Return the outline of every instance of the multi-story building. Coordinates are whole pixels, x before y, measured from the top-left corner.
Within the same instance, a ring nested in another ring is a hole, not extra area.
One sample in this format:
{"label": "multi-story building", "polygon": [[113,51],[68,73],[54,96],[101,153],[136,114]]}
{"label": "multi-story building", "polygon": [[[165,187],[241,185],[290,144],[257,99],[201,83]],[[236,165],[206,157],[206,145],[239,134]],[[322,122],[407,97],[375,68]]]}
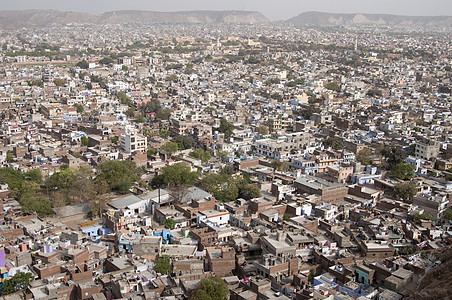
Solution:
{"label": "multi-story building", "polygon": [[415,157],[427,160],[438,157],[439,153],[440,144],[436,141],[425,141],[427,142],[422,142],[416,143],[415,153]]}
{"label": "multi-story building", "polygon": [[129,153],[131,153],[137,151],[145,152],[147,148],[147,141],[146,137],[137,134],[136,130],[132,129],[126,131],[126,133],[120,136],[121,140],[121,148],[124,152]]}
{"label": "multi-story building", "polygon": [[304,193],[313,194],[321,196],[322,200],[328,203],[332,203],[343,200],[347,193],[348,189],[347,187],[341,184],[337,183],[333,183],[320,178],[314,177],[301,177],[294,181],[294,186],[298,193]]}
{"label": "multi-story building", "polygon": [[449,200],[444,192],[440,194],[436,194],[431,196],[425,195],[414,197],[413,201],[413,205],[417,205],[419,208],[424,210],[424,213],[429,214],[437,220],[442,218],[444,213],[449,206]]}

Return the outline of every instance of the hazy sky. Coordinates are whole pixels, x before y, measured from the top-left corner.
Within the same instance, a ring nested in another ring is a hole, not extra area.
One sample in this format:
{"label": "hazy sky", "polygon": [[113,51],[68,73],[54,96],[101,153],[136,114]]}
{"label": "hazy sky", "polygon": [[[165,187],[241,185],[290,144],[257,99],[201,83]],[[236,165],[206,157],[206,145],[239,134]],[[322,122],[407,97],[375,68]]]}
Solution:
{"label": "hazy sky", "polygon": [[64,11],[81,11],[95,13],[117,10],[139,10],[162,11],[205,10],[252,10],[259,11],[272,20],[286,19],[307,11],[315,11],[349,13],[357,12],[370,13],[383,13],[409,15],[445,15],[452,16],[452,0],[333,0],[278,0],[272,1],[264,0],[165,0],[99,0],[1,0],[0,10],[43,9],[54,9]]}

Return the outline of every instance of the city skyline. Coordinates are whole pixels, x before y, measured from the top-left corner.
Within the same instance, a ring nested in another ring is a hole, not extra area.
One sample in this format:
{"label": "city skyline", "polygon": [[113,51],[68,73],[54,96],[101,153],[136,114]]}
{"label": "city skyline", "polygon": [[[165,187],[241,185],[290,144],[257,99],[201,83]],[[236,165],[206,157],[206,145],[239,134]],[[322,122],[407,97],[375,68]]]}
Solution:
{"label": "city skyline", "polygon": [[53,0],[34,1],[26,0],[6,3],[2,6],[2,10],[54,9],[61,11],[70,11],[85,12],[99,14],[110,11],[125,10],[163,11],[167,12],[197,10],[235,10],[258,11],[273,21],[287,19],[294,17],[301,13],[309,11],[318,11],[332,13],[352,13],[385,14],[416,16],[448,16],[452,15],[452,2],[445,0],[436,0],[428,2],[420,1],[410,1],[404,0],[395,2],[387,0],[371,3],[355,0],[337,1],[327,0],[312,2],[289,0],[285,0],[279,1],[276,10],[273,2],[253,0],[234,0],[227,2],[218,3],[211,1],[202,0],[190,1],[184,1],[178,0],[159,3],[150,3],[146,1],[138,0],[131,0],[126,3],[115,0],[111,1],[97,1],[94,3],[91,1],[81,0],[76,3],[70,3]]}

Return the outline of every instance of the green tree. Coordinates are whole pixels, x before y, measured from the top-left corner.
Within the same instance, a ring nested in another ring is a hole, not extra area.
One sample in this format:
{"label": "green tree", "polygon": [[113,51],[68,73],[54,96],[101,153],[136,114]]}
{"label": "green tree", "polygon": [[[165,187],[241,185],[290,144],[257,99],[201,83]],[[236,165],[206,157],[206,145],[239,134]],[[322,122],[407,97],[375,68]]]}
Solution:
{"label": "green tree", "polygon": [[201,280],[198,284],[195,289],[190,292],[189,300],[228,300],[229,290],[225,282],[221,278],[217,277],[209,277]]}
{"label": "green tree", "polygon": [[205,190],[214,195],[217,200],[223,202],[229,202],[237,199],[239,195],[239,186],[240,180],[227,173],[221,173],[219,174],[209,174],[204,177],[199,183],[199,187]]}
{"label": "green tree", "polygon": [[146,120],[144,116],[142,115],[140,115],[136,117],[136,122],[139,123],[144,123]]}
{"label": "green tree", "polygon": [[452,207],[449,207],[444,213],[444,218],[448,220],[452,220]]}
{"label": "green tree", "polygon": [[100,64],[105,65],[111,65],[115,62],[114,61],[112,58],[108,57],[106,57],[102,58],[99,62]]}
{"label": "green tree", "polygon": [[14,157],[11,152],[8,151],[6,154],[5,160],[7,163],[11,163],[14,159]]}
{"label": "green tree", "polygon": [[392,167],[390,171],[390,175],[395,178],[401,179],[402,180],[406,180],[411,179],[414,175],[414,171],[413,167],[405,162],[400,162]]}
{"label": "green tree", "polygon": [[77,63],[76,66],[82,69],[87,69],[89,68],[89,64],[84,58],[83,60]]}
{"label": "green tree", "polygon": [[433,221],[434,219],[434,217],[429,214],[423,213],[424,214],[417,213],[411,218],[416,222],[418,222],[422,220],[428,220]]}
{"label": "green tree", "polygon": [[65,86],[66,82],[66,80],[64,79],[59,78],[54,80],[54,84],[59,87],[61,87]]}
{"label": "green tree", "polygon": [[382,97],[383,95],[381,90],[375,89],[371,89],[367,92],[367,96],[372,97]]}
{"label": "green tree", "polygon": [[217,151],[216,149],[216,155],[222,159],[226,159],[228,156],[228,152],[223,150],[218,149]]}
{"label": "green tree", "polygon": [[160,128],[159,133],[161,138],[166,138],[170,136],[170,132],[167,132],[169,131],[163,128]]}
{"label": "green tree", "polygon": [[18,272],[13,276],[7,279],[0,283],[1,296],[3,296],[11,294],[16,292],[25,290],[34,279],[34,278],[33,274],[29,273]]}
{"label": "green tree", "polygon": [[388,147],[383,147],[385,148],[381,150],[381,153],[386,159],[389,169],[398,164],[404,162],[408,154],[399,147],[394,146],[390,146]]}
{"label": "green tree", "polygon": [[327,137],[324,141],[323,143],[325,147],[331,147],[335,150],[342,150],[344,146],[341,138],[335,136],[333,137]]}
{"label": "green tree", "polygon": [[116,144],[118,142],[118,138],[117,137],[113,137],[109,140],[111,140],[111,143]]}
{"label": "green tree", "polygon": [[161,104],[159,100],[157,99],[151,99],[151,100],[146,102],[146,103],[139,106],[138,109],[144,114],[152,113],[153,112],[159,112],[157,111],[161,110]]}
{"label": "green tree", "polygon": [[246,200],[250,200],[252,199],[261,197],[261,193],[260,189],[256,185],[250,184],[246,184],[239,188],[239,197],[240,197]]}
{"label": "green tree", "polygon": [[53,173],[48,179],[47,179],[45,183],[47,190],[54,191],[52,190],[57,190],[63,192],[63,193],[67,193],[67,192],[71,186],[73,178],[75,177],[75,170],[71,168],[63,168],[58,172]]}
{"label": "green tree", "polygon": [[308,276],[308,281],[312,283],[314,280],[316,272],[315,269],[311,269]]}
{"label": "green tree", "polygon": [[122,71],[123,71],[127,72],[129,69],[126,65],[122,65]]}
{"label": "green tree", "polygon": [[136,110],[135,107],[130,107],[125,113],[126,116],[130,118],[134,116]]}
{"label": "green tree", "polygon": [[170,229],[174,229],[174,228],[176,224],[176,223],[173,219],[169,218],[167,219],[165,219],[164,223],[163,221],[163,225]]}
{"label": "green tree", "polygon": [[97,170],[98,178],[105,180],[111,190],[113,190],[125,194],[129,193],[129,191],[133,183],[138,181],[143,171],[140,167],[139,169],[134,162],[129,160],[123,161],[110,160],[112,161],[107,161],[97,166]]}
{"label": "green tree", "polygon": [[225,139],[229,139],[230,138],[232,134],[234,129],[234,125],[230,123],[225,119],[223,117],[220,122],[220,126],[218,130],[219,132],[224,133]]}
{"label": "green tree", "polygon": [[273,168],[274,172],[278,170],[279,171],[281,171],[282,170],[283,162],[279,160],[276,159],[271,161],[271,167]]}
{"label": "green tree", "polygon": [[341,90],[340,86],[335,82],[329,82],[325,87],[326,89],[337,92],[340,92]]}
{"label": "green tree", "polygon": [[202,149],[197,148],[199,149],[196,149],[190,153],[190,156],[201,160],[203,162],[207,162],[209,159],[210,161],[211,156],[210,152]]}
{"label": "green tree", "polygon": [[121,91],[117,93],[117,97],[119,98],[121,104],[125,104],[129,106],[132,106],[132,101],[128,95],[125,92]]}
{"label": "green tree", "polygon": [[25,180],[28,180],[36,183],[40,185],[41,183],[42,185],[43,180],[41,171],[38,169],[34,169],[23,173],[23,175]]}
{"label": "green tree", "polygon": [[147,158],[150,159],[155,155],[158,153],[158,149],[154,148],[151,148],[147,149]]}
{"label": "green tree", "polygon": [[170,116],[171,118],[172,109],[166,108],[162,109],[159,109],[156,114],[157,118],[164,120],[169,120]]}
{"label": "green tree", "polygon": [[406,201],[412,201],[414,197],[417,193],[417,188],[415,184],[413,183],[397,183],[394,189],[395,194],[397,197]]}
{"label": "green tree", "polygon": [[281,100],[284,98],[280,95],[282,94],[277,93],[274,93],[270,95],[270,98],[276,100],[280,101]]}
{"label": "green tree", "polygon": [[80,142],[81,140],[81,144],[84,146],[88,146],[88,138],[86,136],[82,136]]}
{"label": "green tree", "polygon": [[178,151],[178,144],[174,142],[170,141],[161,146],[161,150],[168,152],[171,154],[172,154]]}
{"label": "green tree", "polygon": [[169,256],[167,255],[162,255],[154,261],[154,270],[158,273],[159,273],[163,275],[168,275],[172,273],[171,262],[171,260]]}
{"label": "green tree", "polygon": [[263,125],[259,126],[257,129],[257,133],[261,135],[267,135],[269,132],[269,128],[267,126]]}
{"label": "green tree", "polygon": [[182,163],[177,163],[163,168],[161,176],[163,181],[171,186],[179,186],[183,185],[185,186],[189,186],[193,185],[196,180],[197,180],[199,176],[198,172],[192,172],[190,167]]}
{"label": "green tree", "polygon": [[184,135],[179,135],[181,136],[177,136],[173,141],[177,143],[178,144],[178,148],[183,150],[188,149],[194,148],[196,145],[196,141],[192,138],[188,136]]}
{"label": "green tree", "polygon": [[74,107],[76,108],[77,113],[83,113],[84,109],[84,107],[80,104],[76,103],[75,105],[74,103]]}
{"label": "green tree", "polygon": [[370,158],[372,154],[372,150],[366,147],[365,147],[356,153],[356,160],[360,162],[365,165],[369,165],[371,162]]}
{"label": "green tree", "polygon": [[[320,111],[320,109],[315,107],[311,105],[307,106],[303,106],[303,109],[299,111],[294,112],[301,116],[302,118],[309,121],[314,113],[319,113]],[[316,98],[313,94],[311,97]]]}
{"label": "green tree", "polygon": [[286,221],[290,221],[291,218],[290,217],[288,214],[284,214],[283,216],[283,220]]}

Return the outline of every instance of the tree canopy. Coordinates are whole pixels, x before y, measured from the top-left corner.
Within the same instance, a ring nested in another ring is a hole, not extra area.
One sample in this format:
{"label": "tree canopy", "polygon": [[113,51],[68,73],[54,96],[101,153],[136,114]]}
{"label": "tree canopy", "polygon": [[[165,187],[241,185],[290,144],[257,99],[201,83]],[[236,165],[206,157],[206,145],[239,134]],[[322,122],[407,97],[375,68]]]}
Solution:
{"label": "tree canopy", "polygon": [[88,146],[88,138],[86,136],[82,136],[80,140],[81,141],[81,145],[86,146]]}
{"label": "tree canopy", "polygon": [[169,256],[167,255],[162,255],[154,261],[154,270],[158,273],[165,275],[168,275],[172,273],[171,262],[171,260]]}
{"label": "tree canopy", "polygon": [[33,211],[40,215],[53,214],[52,203],[41,188],[42,180],[42,176],[40,170],[32,170],[27,172],[23,172],[9,168],[0,168],[0,181],[7,183],[12,192],[12,196],[19,202],[24,211]]}
{"label": "tree canopy", "polygon": [[218,277],[209,277],[201,280],[195,289],[190,292],[189,300],[224,300],[228,299],[229,290],[224,280]]}
{"label": "tree canopy", "polygon": [[251,184],[244,184],[239,190],[239,197],[244,199],[247,200],[248,200],[261,197],[261,192],[258,186]]}
{"label": "tree canopy", "polygon": [[3,296],[11,294],[19,291],[24,290],[29,286],[30,282],[34,280],[34,277],[32,273],[28,273],[18,272],[13,276],[1,282],[0,285],[1,296]]}
{"label": "tree canopy", "polygon": [[121,104],[125,104],[129,106],[132,106],[132,101],[128,95],[125,92],[121,91],[117,93],[117,97],[119,98]]}
{"label": "tree canopy", "polygon": [[334,136],[336,137],[327,137],[323,142],[323,143],[325,147],[331,147],[335,150],[340,150],[344,148],[343,142],[341,138]]}
{"label": "tree canopy", "polygon": [[211,157],[211,156],[210,152],[199,148],[197,149],[196,149],[190,153],[190,156],[201,160],[203,162],[207,162]]}
{"label": "tree canopy", "polygon": [[396,185],[394,190],[395,194],[397,197],[406,201],[412,201],[414,197],[417,193],[417,188],[415,184],[413,183],[400,183]]}
{"label": "tree canopy", "polygon": [[154,177],[152,183],[156,188],[165,184],[172,186],[192,186],[199,177],[199,172],[192,172],[189,166],[188,166],[183,163],[173,164],[174,165],[167,166],[162,169],[161,175]]}
{"label": "tree canopy", "polygon": [[89,64],[84,58],[83,60],[77,63],[76,66],[82,69],[87,69],[89,68]]}
{"label": "tree canopy", "polygon": [[390,147],[385,147],[381,150],[381,154],[386,158],[386,161],[388,165],[389,170],[390,169],[394,166],[402,162],[406,159],[407,155],[408,154],[399,147],[393,146],[388,146]]}
{"label": "tree canopy", "polygon": [[341,90],[340,86],[335,82],[330,82],[324,87],[327,89],[333,91],[340,92]]}
{"label": "tree canopy", "polygon": [[98,179],[104,179],[108,185],[109,189],[124,194],[128,193],[133,183],[138,181],[142,173],[142,169],[137,167],[135,163],[129,160],[124,161],[120,161],[110,160],[98,165],[97,169]]}
{"label": "tree canopy", "polygon": [[365,165],[369,165],[371,162],[372,149],[365,147],[356,153],[356,160],[360,162]]}
{"label": "tree canopy", "polygon": [[234,129],[234,125],[230,123],[225,119],[223,117],[220,122],[220,126],[218,130],[219,132],[224,133],[225,138],[228,139],[231,137]]}
{"label": "tree canopy", "polygon": [[174,229],[174,228],[176,224],[176,223],[173,219],[169,218],[167,219],[165,219],[164,223],[163,221],[163,225],[167,227],[169,229]]}
{"label": "tree canopy", "polygon": [[139,106],[138,109],[144,114],[152,113],[153,112],[159,112],[157,111],[161,110],[161,105],[159,100],[157,99],[151,99],[151,100],[146,102],[146,103]]}
{"label": "tree canopy", "polygon": [[175,142],[170,141],[161,146],[161,150],[168,152],[171,154],[177,152],[179,149],[178,144]]}
{"label": "tree canopy", "polygon": [[391,176],[402,180],[406,180],[411,179],[414,175],[414,171],[413,167],[405,162],[400,162],[392,167],[390,173]]}
{"label": "tree canopy", "polygon": [[179,149],[183,150],[188,149],[190,149],[196,146],[196,141],[192,138],[188,136],[184,135],[180,135],[173,139],[173,141],[177,143]]}
{"label": "tree canopy", "polygon": [[257,130],[258,134],[265,135],[267,135],[269,132],[269,128],[267,126],[263,125],[262,125],[258,127]]}

